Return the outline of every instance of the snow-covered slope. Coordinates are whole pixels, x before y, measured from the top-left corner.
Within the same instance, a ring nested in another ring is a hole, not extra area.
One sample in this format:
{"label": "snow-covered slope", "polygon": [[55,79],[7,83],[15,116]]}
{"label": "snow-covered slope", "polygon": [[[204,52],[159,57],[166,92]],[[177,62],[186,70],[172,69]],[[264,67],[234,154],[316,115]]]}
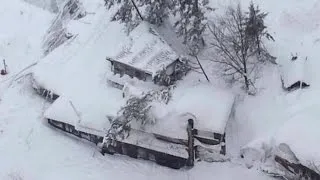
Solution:
{"label": "snow-covered slope", "polygon": [[[159,166],[153,163],[121,156],[103,156],[97,152],[94,146],[49,127],[43,120],[43,113],[48,105],[44,100],[34,93],[29,76],[23,76],[29,73],[29,69],[18,74],[18,72],[31,64],[35,63],[36,69],[31,69],[51,80],[43,82],[45,86],[52,87],[57,92],[65,94],[71,97],[78,97],[82,95],[83,99],[77,100],[87,102],[87,106],[94,106],[94,108],[109,108],[104,106],[103,100],[107,101],[116,97],[109,97],[109,99],[84,99],[88,93],[100,93],[103,87],[105,74],[101,73],[108,69],[104,60],[107,53],[112,53],[117,47],[113,40],[122,40],[121,29],[117,24],[110,24],[102,2],[90,0],[84,2],[86,7],[97,13],[93,16],[88,16],[80,22],[74,22],[72,30],[79,36],[72,42],[67,43],[45,59],[40,59],[40,43],[45,30],[49,25],[52,16],[46,12],[42,10],[18,0],[11,0],[0,4],[0,20],[7,25],[0,29],[1,38],[15,46],[8,46],[7,43],[1,44],[1,56],[6,57],[9,68],[9,75],[0,78],[0,179],[9,180],[15,179],[32,180],[45,180],[68,179],[87,180],[114,179],[208,179],[213,177],[219,179],[232,179],[239,178],[256,180],[257,179],[270,179],[256,170],[248,170],[242,166],[234,165],[230,163],[216,164],[199,163],[196,167],[189,171],[184,170],[178,171]],[[89,72],[81,72],[87,69],[77,69],[77,67],[88,67]],[[92,76],[100,78],[91,81]],[[88,88],[82,85],[87,84]],[[23,11],[22,16],[19,11]],[[114,34],[119,34],[115,38]],[[40,72],[44,70],[48,73]]]}
{"label": "snow-covered slope", "polygon": [[[239,105],[237,111],[237,123],[236,121],[238,136],[242,138],[237,139],[239,147],[248,148],[253,148],[266,154],[266,149],[277,147],[280,143],[284,143],[288,145],[295,154],[301,163],[311,168],[319,167],[320,146],[315,142],[320,138],[320,134],[316,127],[319,127],[318,114],[320,75],[318,71],[320,65],[318,60],[320,56],[318,52],[319,47],[320,19],[320,2],[315,0],[309,1],[284,1],[280,2],[266,1],[258,1],[262,8],[269,12],[267,19],[267,23],[276,41],[268,44],[271,53],[277,57],[277,61],[280,66],[286,66],[291,60],[292,55],[297,55],[299,60],[306,60],[303,75],[307,79],[311,86],[309,88],[290,93],[283,92],[280,79],[280,70],[273,66],[265,69],[262,77],[257,85],[260,89],[260,94],[256,97],[246,97]],[[301,74],[301,72],[296,72],[295,76]]]}
{"label": "snow-covered slope", "polygon": [[[41,45],[42,37],[44,34],[50,23],[52,16],[51,14],[41,9],[39,9],[29,4],[22,1],[17,0],[13,0],[8,3],[2,2],[0,8],[0,20],[1,24],[0,33],[0,57],[6,60],[6,63],[8,67],[9,75],[5,76],[0,76],[0,87],[5,85],[4,82],[8,82],[12,79],[17,78],[16,74],[21,70],[26,67],[35,63],[41,59],[40,53],[41,51]],[[3,67],[1,58],[1,60],[1,70]],[[40,17],[37,13],[41,13]],[[0,88],[0,94],[2,89]]]}
{"label": "snow-covered slope", "polygon": [[[91,113],[98,114],[87,110],[89,106],[99,112],[103,109],[108,109],[112,114],[116,114],[117,109],[123,102],[118,99],[122,94],[118,91],[109,89],[105,87],[108,65],[105,61],[105,57],[115,54],[118,50],[118,43],[124,39],[125,35],[121,30],[121,25],[109,22],[110,13],[103,6],[103,1],[93,0],[82,0],[89,13],[84,19],[70,22],[68,30],[77,36],[51,53],[44,59],[40,59],[41,51],[41,40],[53,17],[50,13],[18,0],[11,0],[1,3],[0,10],[0,56],[6,59],[9,70],[8,76],[0,76],[0,179],[61,179],[106,179],[110,178],[129,179],[203,179],[213,177],[219,179],[269,179],[256,171],[237,166],[230,163],[218,164],[198,163],[196,167],[189,171],[175,171],[160,167],[152,163],[119,156],[102,156],[90,145],[52,129],[43,122],[42,114],[47,106],[43,100],[34,94],[28,77],[19,76],[30,73],[29,69],[21,73],[18,73],[25,68],[37,65],[34,71],[38,81],[44,86],[59,94],[68,96],[83,113],[83,117],[92,118]],[[271,1],[256,0],[262,9],[268,12],[267,24],[276,41],[267,44],[271,54],[277,56],[277,62],[281,65],[286,65],[291,58],[291,54],[297,55],[302,59],[307,59],[308,69],[304,74],[308,75],[311,86],[307,89],[288,93],[283,92],[280,79],[280,72],[277,66],[267,65],[263,71],[262,76],[256,85],[260,92],[255,96],[245,96],[238,102],[234,120],[228,123],[227,134],[228,155],[237,156],[241,152],[258,152],[255,160],[265,162],[269,153],[281,143],[287,144],[302,164],[313,168],[320,165],[320,147],[317,142],[320,137],[318,115],[320,84],[320,74],[317,70],[320,66],[318,51],[320,44],[319,29],[320,19],[320,2],[316,0],[303,1],[297,0]],[[211,0],[211,4],[221,10],[232,1],[216,0]],[[249,0],[241,0],[242,6],[247,7]],[[88,99],[88,94],[105,94]],[[218,80],[211,77],[212,83],[216,84]],[[105,114],[101,114],[95,118],[103,118]],[[111,100],[116,106],[109,106]],[[252,148],[257,151],[245,151]]]}

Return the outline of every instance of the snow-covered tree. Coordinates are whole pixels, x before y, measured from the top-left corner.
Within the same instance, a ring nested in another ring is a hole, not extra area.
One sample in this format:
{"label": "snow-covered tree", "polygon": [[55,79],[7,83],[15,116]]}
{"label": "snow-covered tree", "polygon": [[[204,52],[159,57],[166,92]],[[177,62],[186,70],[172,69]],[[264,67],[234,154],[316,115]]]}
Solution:
{"label": "snow-covered tree", "polygon": [[[257,51],[259,55],[263,54],[268,55],[267,51],[266,50],[263,45],[262,40],[263,36],[269,40],[273,40],[274,42],[274,38],[269,34],[267,30],[267,26],[265,25],[264,21],[268,14],[260,11],[259,6],[255,6],[252,1],[249,7],[249,12],[246,13],[246,27],[245,31],[246,33],[246,37],[249,39],[251,51]],[[272,57],[270,56],[269,60],[273,60],[272,62],[275,63],[274,58],[270,58]],[[261,56],[261,61],[265,60],[264,56]]]}
{"label": "snow-covered tree", "polygon": [[[224,72],[223,75],[232,77],[237,80],[244,80],[245,89],[248,91],[253,82],[250,79],[249,75],[252,70],[254,66],[250,66],[252,58],[251,57],[253,54],[250,53],[250,43],[246,35],[245,28],[246,30],[245,21],[245,15],[241,9],[240,4],[238,4],[237,8],[230,7],[227,11],[225,16],[218,18],[216,22],[212,22],[209,28],[212,34],[212,40],[211,44],[215,49],[219,58],[212,60],[221,64]],[[252,64],[256,64],[253,61]]]}
{"label": "snow-covered tree", "polygon": [[114,20],[118,20],[123,23],[127,24],[131,24],[137,20],[137,19],[141,20],[145,20],[151,23],[151,24],[160,25],[164,22],[162,21],[167,18],[169,14],[169,10],[171,6],[171,1],[167,0],[105,0],[106,5],[109,10],[112,7],[117,4],[120,5],[120,6],[115,15],[113,19]]}
{"label": "snow-covered tree", "polygon": [[[257,37],[259,38],[259,43],[262,44],[261,37],[265,31],[266,28],[262,22],[252,21],[252,14],[243,12],[239,3],[236,7],[230,7],[224,16],[218,17],[216,21],[210,23],[209,28],[212,35],[212,40],[211,44],[214,48],[217,56],[213,61],[218,62],[221,66],[221,70],[223,71],[223,75],[233,82],[237,81],[243,83],[245,88],[248,93],[253,92],[250,90],[254,90],[254,81],[257,77],[257,73],[261,64],[261,59],[271,61],[275,59],[268,53],[266,49],[258,46]],[[262,14],[259,21],[262,21],[266,14]],[[257,49],[260,48],[260,53]]]}
{"label": "snow-covered tree", "polygon": [[209,0],[177,0],[176,2],[175,0],[174,14],[179,17],[175,24],[177,31],[178,35],[182,36],[184,39],[184,43],[188,45],[193,52],[191,53],[195,54],[204,46],[203,33],[204,32],[206,27],[207,19],[205,15],[206,10],[212,10],[212,9],[208,7]]}
{"label": "snow-covered tree", "polygon": [[67,31],[65,24],[67,24],[69,20],[76,19],[78,19],[84,16],[85,16],[86,12],[85,12],[81,3],[79,0],[68,0],[62,7],[56,17],[53,21],[46,34],[43,41],[42,48],[43,46],[44,55],[46,55],[72,37],[73,36],[69,33]]}
{"label": "snow-covered tree", "polygon": [[113,19],[125,23],[130,30],[138,24],[137,19],[148,21],[149,23],[157,25],[161,25],[170,15],[176,16],[177,21],[175,22],[175,26],[177,30],[178,35],[183,37],[184,43],[188,45],[193,52],[198,52],[204,44],[202,35],[206,27],[206,21],[205,12],[213,9],[208,7],[208,0],[105,0],[107,8],[110,8],[117,4],[120,6]]}
{"label": "snow-covered tree", "polygon": [[135,7],[132,2],[133,1],[127,0],[105,0],[105,4],[108,9],[109,9],[115,5],[119,5],[119,9],[117,11],[114,15],[112,19],[112,21],[118,21],[125,24],[127,28],[128,31],[130,31],[135,27],[136,27],[141,19],[139,19],[138,13],[135,9]]}
{"label": "snow-covered tree", "polygon": [[152,24],[159,25],[161,25],[165,19],[169,17],[170,9],[171,6],[172,8],[172,1],[166,0],[143,0],[142,6],[143,5],[145,5],[146,6],[145,19]]}

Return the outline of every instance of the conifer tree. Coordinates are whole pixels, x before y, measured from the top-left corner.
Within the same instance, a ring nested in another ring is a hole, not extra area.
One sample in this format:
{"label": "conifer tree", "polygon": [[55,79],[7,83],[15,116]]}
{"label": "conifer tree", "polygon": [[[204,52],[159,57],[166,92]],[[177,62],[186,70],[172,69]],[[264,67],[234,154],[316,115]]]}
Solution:
{"label": "conifer tree", "polygon": [[197,53],[201,48],[204,44],[203,35],[202,37],[204,30],[205,30],[207,21],[206,22],[205,9],[209,10],[211,9],[207,7],[208,5],[208,0],[176,0],[175,3],[174,14],[179,16],[178,20],[176,21],[175,26],[176,26],[178,35],[183,36],[184,40],[184,43],[188,45],[194,52],[192,53]]}
{"label": "conifer tree", "polygon": [[251,48],[252,50],[256,50],[260,56],[263,50],[262,45],[262,37],[266,37],[267,39],[274,40],[272,36],[267,32],[267,28],[264,23],[265,18],[268,14],[264,12],[261,12],[261,11],[258,6],[255,6],[252,1],[249,7],[249,12],[247,12],[246,23],[246,30],[245,28],[246,36],[250,42]]}
{"label": "conifer tree", "polygon": [[170,14],[176,16],[177,21],[175,22],[175,26],[177,30],[178,35],[183,37],[184,43],[188,45],[193,51],[198,52],[204,44],[204,41],[202,36],[204,31],[206,27],[206,23],[205,10],[213,10],[208,7],[208,0],[105,0],[107,8],[110,8],[117,4],[121,6],[117,11],[113,19],[121,22],[126,24],[129,31],[131,30],[139,23],[138,19],[147,21],[148,22],[159,26],[168,18]]}

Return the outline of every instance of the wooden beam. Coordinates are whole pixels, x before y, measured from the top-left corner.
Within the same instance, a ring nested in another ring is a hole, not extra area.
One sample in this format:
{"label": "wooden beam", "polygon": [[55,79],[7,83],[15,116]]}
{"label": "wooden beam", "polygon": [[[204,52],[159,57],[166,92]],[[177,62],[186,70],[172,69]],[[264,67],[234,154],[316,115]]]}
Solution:
{"label": "wooden beam", "polygon": [[204,74],[207,81],[210,82],[209,78],[208,77],[201,64],[197,56],[198,55],[193,56],[195,57],[203,73]]}
{"label": "wooden beam", "polygon": [[194,166],[195,153],[194,148],[194,138],[193,133],[194,123],[193,119],[189,119],[188,122],[187,130],[188,138],[188,153],[189,157],[187,161],[187,166]]}

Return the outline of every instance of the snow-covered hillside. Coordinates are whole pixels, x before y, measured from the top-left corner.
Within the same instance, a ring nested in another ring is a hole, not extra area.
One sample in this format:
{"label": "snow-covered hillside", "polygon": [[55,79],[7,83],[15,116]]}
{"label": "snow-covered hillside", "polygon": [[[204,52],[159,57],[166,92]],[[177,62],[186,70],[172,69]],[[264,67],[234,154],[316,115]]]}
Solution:
{"label": "snow-covered hillside", "polygon": [[[178,171],[159,166],[153,163],[121,156],[102,156],[94,146],[53,129],[43,121],[43,113],[48,104],[33,91],[29,74],[35,67],[41,70],[42,65],[50,65],[50,61],[55,62],[52,68],[56,78],[60,78],[66,84],[58,84],[57,91],[70,89],[83,95],[90,93],[86,89],[82,90],[76,88],[81,87],[81,83],[90,83],[94,89],[98,85],[96,81],[90,82],[90,76],[96,75],[103,79],[103,74],[96,73],[92,74],[88,73],[88,77],[83,76],[83,72],[77,72],[77,69],[68,69],[72,65],[83,67],[82,65],[99,69],[107,69],[103,66],[106,50],[112,53],[112,49],[117,47],[112,43],[107,49],[105,41],[117,38],[121,38],[121,36],[114,37],[113,33],[120,35],[121,31],[117,24],[110,24],[102,1],[86,1],[88,7],[95,11],[96,15],[83,19],[84,23],[74,22],[73,29],[79,36],[68,50],[58,50],[54,52],[65,60],[57,59],[50,59],[50,55],[41,63],[41,40],[53,17],[50,13],[21,1],[13,0],[0,4],[0,15],[1,23],[6,24],[0,29],[1,39],[1,55],[5,58],[9,68],[9,75],[0,77],[0,155],[1,159],[0,166],[0,179],[8,180],[17,179],[29,180],[58,179],[109,179],[113,178],[122,179],[202,179],[214,177],[220,179],[232,179],[240,177],[247,179],[270,179],[256,170],[248,170],[244,167],[229,163],[215,164],[199,163],[199,165],[191,170],[184,170]],[[78,75],[82,79],[72,87],[66,81]],[[90,45],[98,47],[101,42],[101,49],[92,49]],[[78,56],[77,51],[85,53]],[[89,53],[94,50],[94,54]],[[72,70],[68,73],[67,69]]]}
{"label": "snow-covered hillside", "polygon": [[[318,42],[320,29],[319,25],[320,21],[319,17],[320,13],[320,2],[316,0],[312,1],[285,1],[281,2],[259,1],[260,7],[266,10],[269,14],[267,20],[268,25],[276,41],[268,45],[271,53],[277,57],[277,61],[280,66],[286,66],[290,63],[292,55],[297,55],[300,61],[306,61],[302,73],[302,77],[310,82],[310,88],[290,93],[284,92],[281,86],[280,75],[281,70],[277,67],[268,67],[263,71],[263,75],[258,84],[260,91],[258,96],[245,98],[238,106],[237,113],[237,120],[236,124],[239,137],[245,137],[237,141],[239,147],[242,146],[246,149],[254,148],[261,153],[258,161],[264,161],[269,151],[275,148],[282,143],[286,143],[297,157],[301,163],[315,170],[319,169],[320,151],[319,147],[316,142],[320,135],[317,129],[320,125],[318,119],[318,112],[320,76],[318,69],[320,65],[318,60],[320,56],[317,51],[320,47]],[[295,72],[294,76],[298,77],[300,72]]]}
{"label": "snow-covered hillside", "polygon": [[[37,95],[32,88],[30,75],[32,71],[40,84],[61,95],[68,96],[77,106],[84,117],[101,119],[106,115],[97,113],[107,108],[111,114],[116,114],[117,108],[124,103],[121,92],[105,87],[106,78],[110,73],[110,68],[105,58],[118,52],[120,43],[126,36],[121,25],[115,22],[110,22],[111,11],[106,11],[103,0],[81,0],[88,14],[83,19],[71,21],[66,26],[74,37],[42,59],[41,41],[55,16],[47,11],[29,4],[24,1],[47,7],[49,1],[24,0],[10,0],[0,4],[0,57],[6,59],[9,74],[0,78],[0,179],[47,180],[61,179],[94,180],[117,178],[118,179],[249,179],[255,180],[272,179],[260,171],[277,152],[278,145],[282,143],[287,144],[301,163],[313,169],[320,168],[320,146],[316,143],[320,136],[317,128],[320,124],[317,120],[318,94],[320,90],[320,78],[318,57],[320,24],[320,1],[316,0],[303,1],[295,0],[285,0],[281,2],[274,0],[256,0],[262,9],[269,13],[266,24],[276,41],[266,45],[272,55],[276,56],[279,65],[284,66],[290,61],[291,54],[298,55],[301,60],[307,59],[307,71],[303,73],[311,82],[310,88],[289,93],[282,91],[279,66],[267,65],[257,83],[258,92],[256,96],[246,96],[237,89],[232,90],[239,94],[234,119],[227,124],[227,154],[232,160],[224,163],[208,163],[200,162],[191,170],[173,170],[159,166],[154,163],[118,155],[112,156],[102,156],[95,146],[51,128],[43,119],[43,112],[50,105]],[[183,83],[179,89],[205,81],[203,75],[195,74],[185,79],[190,83]],[[211,0],[212,6],[217,7],[218,14],[232,1]],[[217,76],[213,74],[209,76],[215,86],[221,84],[220,80],[214,80]],[[242,7],[246,8],[250,0],[241,0]],[[245,155],[245,160],[240,159],[240,154]],[[205,71],[212,72],[207,65]],[[110,106],[110,102],[114,102],[114,106]]]}

